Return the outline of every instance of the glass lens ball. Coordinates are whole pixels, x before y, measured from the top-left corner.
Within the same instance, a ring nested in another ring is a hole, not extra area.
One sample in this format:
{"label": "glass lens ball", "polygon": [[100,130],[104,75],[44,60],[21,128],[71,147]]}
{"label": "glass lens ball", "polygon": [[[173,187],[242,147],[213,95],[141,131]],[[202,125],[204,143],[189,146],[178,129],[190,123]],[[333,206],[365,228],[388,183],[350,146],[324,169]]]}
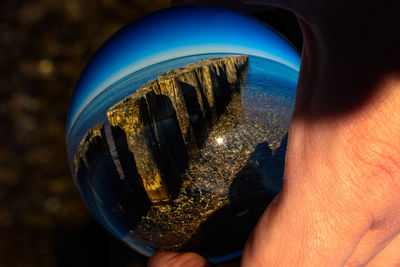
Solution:
{"label": "glass lens ball", "polygon": [[156,251],[194,251],[217,263],[238,256],[257,220],[274,197],[281,190],[288,129],[293,109],[300,57],[294,48],[283,38],[269,27],[250,17],[230,10],[205,7],[184,7],[164,10],[147,16],[121,29],[103,45],[88,64],[78,83],[71,103],[66,134],[69,161],[74,180],[85,203],[96,219],[114,235],[142,254],[149,256]]}

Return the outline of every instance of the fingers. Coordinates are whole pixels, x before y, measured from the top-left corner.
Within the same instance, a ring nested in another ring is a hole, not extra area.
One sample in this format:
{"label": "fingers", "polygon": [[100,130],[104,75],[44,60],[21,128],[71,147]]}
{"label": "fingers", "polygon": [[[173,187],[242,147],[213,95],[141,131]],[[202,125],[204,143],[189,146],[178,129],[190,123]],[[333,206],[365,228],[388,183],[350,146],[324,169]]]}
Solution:
{"label": "fingers", "polygon": [[204,258],[197,254],[189,252],[182,253],[170,252],[157,252],[151,256],[148,262],[148,267],[211,267],[212,265]]}

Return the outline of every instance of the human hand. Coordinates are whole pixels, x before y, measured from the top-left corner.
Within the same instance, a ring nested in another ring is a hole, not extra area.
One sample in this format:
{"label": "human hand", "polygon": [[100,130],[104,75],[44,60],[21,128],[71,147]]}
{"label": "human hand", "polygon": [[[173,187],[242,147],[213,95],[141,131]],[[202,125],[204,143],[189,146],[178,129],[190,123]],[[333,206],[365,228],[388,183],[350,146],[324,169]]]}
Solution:
{"label": "human hand", "polygon": [[[371,0],[367,3],[326,0],[305,0],[301,1],[279,0],[253,0],[252,3],[273,5],[291,10],[298,18],[303,31],[304,39],[301,68],[297,90],[296,103],[289,133],[283,190],[269,206],[260,219],[246,245],[242,258],[242,266],[358,266],[362,265],[377,266],[392,266],[400,264],[400,144],[400,54],[397,50],[400,37],[400,31],[396,26],[396,14],[400,4],[390,1],[380,5]],[[161,253],[153,256],[149,262],[149,266],[209,266],[206,260],[194,253]]]}

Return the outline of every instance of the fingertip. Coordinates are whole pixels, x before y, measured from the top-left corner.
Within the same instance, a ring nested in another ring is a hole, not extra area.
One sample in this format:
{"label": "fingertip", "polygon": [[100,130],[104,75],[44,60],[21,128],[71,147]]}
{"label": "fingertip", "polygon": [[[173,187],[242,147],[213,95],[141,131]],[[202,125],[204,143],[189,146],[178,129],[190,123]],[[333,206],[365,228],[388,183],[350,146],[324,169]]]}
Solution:
{"label": "fingertip", "polygon": [[149,258],[148,267],[211,267],[212,265],[206,259],[199,255],[195,253],[189,252],[177,253],[179,252],[157,252]]}

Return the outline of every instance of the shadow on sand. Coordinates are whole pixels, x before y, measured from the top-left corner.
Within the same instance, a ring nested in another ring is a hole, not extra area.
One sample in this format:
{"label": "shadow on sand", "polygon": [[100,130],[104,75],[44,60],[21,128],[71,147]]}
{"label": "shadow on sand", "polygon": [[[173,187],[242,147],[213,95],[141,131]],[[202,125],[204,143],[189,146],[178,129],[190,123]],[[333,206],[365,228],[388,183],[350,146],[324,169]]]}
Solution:
{"label": "shadow on sand", "polygon": [[198,230],[181,250],[188,251],[196,250],[199,253],[208,258],[214,258],[221,255],[227,255],[241,251],[249,235],[263,212],[275,196],[280,192],[283,182],[283,175],[287,142],[287,134],[282,140],[279,148],[273,152],[267,142],[259,144],[251,155],[245,167],[237,175],[231,185],[229,191],[229,199],[230,203],[217,211],[212,215],[200,226]]}

